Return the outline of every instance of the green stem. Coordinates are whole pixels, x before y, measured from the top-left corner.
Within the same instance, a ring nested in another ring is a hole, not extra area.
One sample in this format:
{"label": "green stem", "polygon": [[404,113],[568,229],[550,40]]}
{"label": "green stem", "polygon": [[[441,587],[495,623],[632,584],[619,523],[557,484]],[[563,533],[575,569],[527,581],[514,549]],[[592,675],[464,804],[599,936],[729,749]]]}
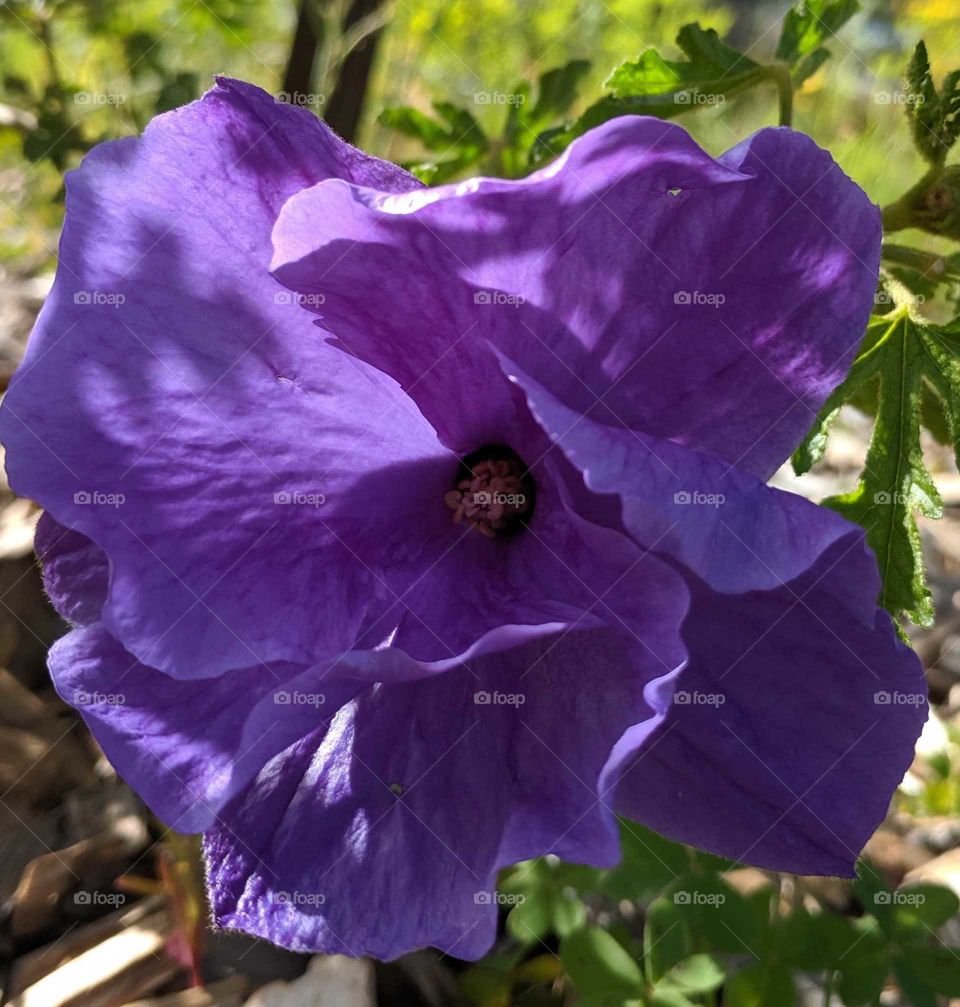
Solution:
{"label": "green stem", "polygon": [[835,977],[835,973],[832,969],[825,973],[823,1007],[829,1007],[832,1001],[833,987]]}
{"label": "green stem", "polygon": [[918,208],[922,205],[924,195],[939,177],[941,170],[939,166],[934,166],[929,169],[920,180],[899,198],[882,209],[882,217],[883,229],[889,232],[903,229],[917,225]]}
{"label": "green stem", "polygon": [[776,84],[778,92],[779,125],[784,126],[792,126],[793,99],[794,87],[789,68],[785,64],[775,63],[769,67],[769,79]]}

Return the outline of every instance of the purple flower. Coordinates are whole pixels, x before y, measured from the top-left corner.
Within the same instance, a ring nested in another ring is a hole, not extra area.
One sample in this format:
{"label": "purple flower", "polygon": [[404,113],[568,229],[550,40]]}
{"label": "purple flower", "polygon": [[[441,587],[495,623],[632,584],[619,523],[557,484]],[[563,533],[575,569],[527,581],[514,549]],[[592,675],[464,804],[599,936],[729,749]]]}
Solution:
{"label": "purple flower", "polygon": [[861,531],[835,514],[763,483],[797,443],[851,361],[872,304],[880,247],[879,213],[822,149],[790,129],[766,129],[715,160],[677,126],[651,118],[621,117],[584,136],[554,165],[522,181],[480,179],[435,189],[340,142],[320,121],[243,83],[224,79],[199,102],[154,120],[143,137],[99,146],[70,177],[58,277],[0,414],[11,484],[47,509],[37,541],[53,603],[76,627],[51,652],[57,690],[78,708],[119,771],[172,828],[204,832],[216,920],[294,948],[391,957],[426,944],[472,959],[492,944],[497,869],[545,853],[605,866],[619,859],[615,812],[722,855],[777,870],[848,875],[908,764],[926,711],[921,667],[876,602],[880,578]]}

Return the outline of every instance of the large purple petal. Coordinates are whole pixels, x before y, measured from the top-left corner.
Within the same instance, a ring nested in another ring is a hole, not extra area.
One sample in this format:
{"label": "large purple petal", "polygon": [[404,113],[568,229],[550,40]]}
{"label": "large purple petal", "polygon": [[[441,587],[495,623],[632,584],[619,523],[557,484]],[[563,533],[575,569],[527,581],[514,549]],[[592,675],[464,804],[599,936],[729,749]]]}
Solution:
{"label": "large purple petal", "polygon": [[853,876],[858,855],[887,813],[891,796],[909,766],[927,713],[927,688],[919,661],[911,649],[898,640],[889,615],[879,610],[870,624],[861,622],[860,600],[879,588],[874,559],[860,539],[837,543],[805,574],[775,590],[722,595],[690,577],[693,601],[684,636],[690,652],[688,665],[677,678],[671,711],[652,733],[623,749],[607,780],[616,785],[616,809],[671,838],[759,867],[796,873]]}
{"label": "large purple petal", "polygon": [[291,664],[257,665],[209,679],[181,681],[140,663],[99,624],[73,631],[53,645],[49,659],[51,675],[59,695],[79,711],[113,765],[163,821],[182,833],[199,832],[211,827],[222,805],[252,780],[271,757],[332,719],[337,710],[370,683],[338,674],[333,666],[307,668]]}
{"label": "large purple petal", "polygon": [[618,859],[617,833],[610,807],[597,785],[611,749],[627,727],[663,715],[656,682],[673,677],[624,631],[590,630],[539,640],[418,683],[377,687],[340,712],[327,732],[317,732],[272,761],[251,788],[222,813],[223,824],[208,834],[206,845],[214,917],[221,926],[239,928],[293,949],[390,958],[429,944],[462,958],[477,958],[489,948],[496,929],[495,877],[500,866],[550,852],[575,861],[612,866]]}
{"label": "large purple petal", "polygon": [[866,326],[877,278],[880,243],[879,212],[825,151],[802,135],[782,128],[762,131],[717,161],[705,154],[679,126],[652,119],[624,117],[597,128],[571,146],[559,162],[519,182],[484,179],[396,196],[332,180],[297,194],[285,206],[274,233],[276,276],[293,290],[327,298],[316,310],[344,347],[395,377],[418,402],[446,444],[461,452],[483,442],[487,427],[516,406],[498,381],[483,342],[492,341],[570,407],[582,412],[603,400],[596,418],[688,444],[767,477],[798,442],[831,389],[843,378]]}
{"label": "large purple petal", "polygon": [[55,608],[62,617],[75,625],[87,625],[99,620],[109,587],[109,566],[106,556],[100,548],[83,534],[60,524],[45,511],[38,521],[35,536],[35,550],[42,567],[44,586]]}
{"label": "large purple petal", "polygon": [[859,528],[797,496],[777,491],[709,456],[632,431],[614,429],[573,413],[506,360],[506,369],[525,390],[533,412],[595,491],[620,493],[625,528],[641,543],[653,541],[683,569],[694,600],[682,630],[690,658],[677,679],[670,712],[652,732],[646,724],[626,732],[607,768],[604,785],[617,789],[617,809],[680,841],[770,869],[816,874],[851,874],[859,852],[885,814],[892,793],[909,765],[926,713],[926,690],[922,669],[914,652],[898,640],[890,616],[876,606],[880,583],[876,563]]}
{"label": "large purple petal", "polygon": [[59,523],[94,541],[110,560],[110,590],[101,614],[107,630],[144,663],[186,679],[278,660],[310,664],[352,646],[359,630],[395,601],[377,571],[420,564],[417,541],[401,531],[432,513],[456,470],[457,460],[442,448],[416,408],[383,375],[326,347],[306,311],[267,275],[270,230],[281,205],[294,191],[331,175],[397,190],[417,185],[409,175],[342,144],[314,115],[276,102],[251,85],[223,80],[199,102],[154,120],[142,137],[99,146],[70,177],[58,277],[0,413],[11,485],[42,503]]}

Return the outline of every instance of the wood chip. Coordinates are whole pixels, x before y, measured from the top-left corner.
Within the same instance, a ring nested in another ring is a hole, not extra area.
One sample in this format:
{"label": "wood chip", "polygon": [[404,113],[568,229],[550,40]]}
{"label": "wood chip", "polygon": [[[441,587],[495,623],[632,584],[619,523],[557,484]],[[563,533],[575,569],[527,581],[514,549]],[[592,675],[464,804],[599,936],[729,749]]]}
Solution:
{"label": "wood chip", "polygon": [[9,1007],[120,1007],[159,988],[183,970],[166,952],[165,947],[173,929],[169,913],[161,910],[126,928],[62,964],[9,1001]]}

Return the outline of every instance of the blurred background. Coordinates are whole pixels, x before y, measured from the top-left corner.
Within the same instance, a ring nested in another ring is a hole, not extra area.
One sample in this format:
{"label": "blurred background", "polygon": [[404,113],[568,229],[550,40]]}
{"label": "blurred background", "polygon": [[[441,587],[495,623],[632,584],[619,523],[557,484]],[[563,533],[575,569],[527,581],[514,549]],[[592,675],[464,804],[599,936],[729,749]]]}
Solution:
{"label": "blurred background", "polygon": [[[929,672],[933,714],[887,821],[871,842],[859,883],[780,876],[727,864],[639,831],[626,836],[626,861],[617,871],[592,871],[545,859],[506,873],[502,937],[487,960],[472,966],[425,951],[388,965],[291,954],[242,936],[209,933],[195,841],[168,833],[117,778],[78,719],[52,693],[45,667],[46,649],[66,629],[46,603],[31,546],[36,506],[0,489],[0,998],[19,1007],[174,1007],[438,1005],[617,1004],[687,1005],[960,1004],[960,662],[960,478],[947,450],[930,441],[926,450],[947,507],[943,520],[921,524],[938,621],[913,639]],[[0,4],[0,384],[13,372],[52,278],[63,211],[63,174],[100,140],[138,133],[153,115],[199,97],[218,72],[246,79],[327,118],[339,133],[378,156],[435,170],[419,141],[383,110],[448,101],[471,114],[487,139],[470,170],[525,172],[503,153],[509,108],[499,99],[554,68],[584,59],[572,114],[597,98],[611,68],[652,46],[677,58],[676,31],[694,19],[760,62],[772,59],[786,2],[608,0],[2,0]],[[812,135],[880,205],[896,198],[924,172],[894,96],[916,40],[926,39],[936,79],[960,64],[960,8],[955,0],[869,0],[831,43],[832,56],[795,97],[794,126]],[[823,464],[800,480],[783,470],[778,483],[815,499],[854,487],[870,435],[870,420],[846,406]],[[763,86],[715,108],[697,108],[679,119],[703,146],[716,154],[777,117],[776,94]],[[915,244],[944,252],[955,250],[940,239],[917,237]],[[699,901],[677,897],[690,890],[710,895]]]}

